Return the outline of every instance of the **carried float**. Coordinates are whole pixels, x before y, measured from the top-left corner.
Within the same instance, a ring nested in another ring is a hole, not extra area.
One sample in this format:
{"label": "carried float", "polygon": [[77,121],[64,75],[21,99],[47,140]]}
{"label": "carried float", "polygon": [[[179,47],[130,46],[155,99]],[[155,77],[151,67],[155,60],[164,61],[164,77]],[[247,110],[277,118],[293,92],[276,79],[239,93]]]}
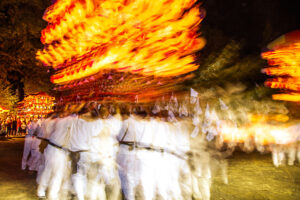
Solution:
{"label": "carried float", "polygon": [[266,86],[277,89],[281,92],[272,96],[274,100],[279,100],[293,102],[300,104],[300,30],[297,30],[286,34],[278,38],[272,42],[267,46],[269,50],[262,53],[262,58],[267,59],[269,66],[261,71],[265,73],[270,76],[274,77],[269,79],[265,82]]}
{"label": "carried float", "polygon": [[148,101],[162,94],[176,90],[176,84],[192,77],[191,73],[199,67],[195,62],[194,53],[204,47],[206,41],[198,35],[199,25],[205,15],[205,11],[199,8],[200,4],[195,0],[180,0],[170,1],[166,0],[158,1],[146,0],[128,1],[124,0],[116,1],[70,0],[65,1],[59,0],[46,10],[43,19],[48,22],[48,26],[42,31],[41,41],[44,45],[44,49],[38,51],[36,56],[45,66],[52,67],[56,73],[51,77],[51,81],[56,85],[55,89],[60,93],[59,104],[82,101],[114,100],[128,102],[136,101],[137,97],[141,101]]}
{"label": "carried float", "polygon": [[31,94],[25,97],[23,101],[19,102],[17,107],[18,113],[19,116],[28,117],[44,117],[48,114],[52,112],[53,112],[55,97],[53,97],[43,92],[38,92],[40,93]]}

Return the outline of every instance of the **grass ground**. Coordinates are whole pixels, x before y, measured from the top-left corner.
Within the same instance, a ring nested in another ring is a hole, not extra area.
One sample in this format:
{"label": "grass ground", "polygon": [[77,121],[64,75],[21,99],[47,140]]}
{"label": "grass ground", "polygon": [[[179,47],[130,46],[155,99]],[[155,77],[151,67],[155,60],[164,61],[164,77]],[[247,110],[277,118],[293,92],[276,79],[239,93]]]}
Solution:
{"label": "grass ground", "polygon": [[[224,185],[220,177],[216,176],[211,190],[212,196],[211,200],[300,200],[300,165],[298,164],[294,166],[286,166],[277,168],[272,164],[271,155],[268,154],[264,155],[257,153],[248,154],[240,152],[236,152],[228,159],[229,163],[228,175],[229,181],[229,185]],[[29,174],[21,170],[21,160],[23,148],[24,138],[12,138],[7,140],[0,140],[0,200],[33,200],[38,199],[36,196],[36,189],[35,174]]]}

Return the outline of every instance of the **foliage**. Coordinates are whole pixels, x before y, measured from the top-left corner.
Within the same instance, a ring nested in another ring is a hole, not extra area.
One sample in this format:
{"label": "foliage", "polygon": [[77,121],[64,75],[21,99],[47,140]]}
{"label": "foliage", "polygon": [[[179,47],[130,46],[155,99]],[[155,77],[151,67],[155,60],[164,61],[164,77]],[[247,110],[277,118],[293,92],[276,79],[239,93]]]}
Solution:
{"label": "foliage", "polygon": [[6,108],[6,109],[13,110],[14,108],[14,106],[18,99],[16,95],[13,95],[12,91],[10,86],[5,83],[1,78],[0,81],[0,106],[2,106]]}
{"label": "foliage", "polygon": [[[41,18],[46,7],[50,5],[50,0],[1,0],[0,5],[0,64],[1,78],[4,79],[9,76],[12,71],[18,72],[19,76],[17,80],[24,83],[26,87],[26,94],[42,90],[47,92],[50,90],[51,86],[49,79],[50,74],[46,72],[48,69],[43,67],[40,63],[37,63],[35,56],[37,49],[41,48],[41,44],[39,40],[41,30],[47,25]],[[34,85],[34,87],[28,87],[28,85]]]}

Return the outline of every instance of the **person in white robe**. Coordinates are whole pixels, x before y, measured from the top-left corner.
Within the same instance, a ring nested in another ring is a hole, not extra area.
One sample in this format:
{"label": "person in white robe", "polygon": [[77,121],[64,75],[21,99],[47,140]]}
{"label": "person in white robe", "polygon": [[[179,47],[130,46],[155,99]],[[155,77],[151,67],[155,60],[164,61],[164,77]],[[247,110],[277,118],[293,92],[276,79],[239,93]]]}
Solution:
{"label": "person in white robe", "polygon": [[35,125],[35,130],[32,137],[31,148],[31,152],[30,165],[29,170],[34,171],[38,171],[41,166],[43,161],[42,154],[40,151],[39,147],[41,143],[41,141],[37,136],[40,131],[41,124],[43,120],[44,119],[38,119]]}
{"label": "person in white robe", "polygon": [[33,159],[33,155],[30,153],[33,153],[32,148],[32,144],[35,136],[34,135],[34,134],[36,130],[37,126],[36,119],[35,121],[31,121],[28,125],[27,130],[27,135],[25,136],[24,147],[22,159],[22,167],[21,165],[22,170],[24,170],[28,167],[27,166],[31,169],[29,170],[33,170],[36,168],[32,165]]}
{"label": "person in white robe", "polygon": [[[195,199],[210,200],[210,190],[212,182],[213,174],[216,169],[220,169],[223,179],[224,183],[228,183],[227,174],[227,162],[223,158],[221,153],[216,150],[216,143],[212,141],[219,137],[220,120],[214,109],[210,109],[209,103],[207,104],[202,124],[200,130],[199,124],[202,120],[198,120],[202,118],[202,112],[200,112],[199,100],[197,97],[192,103],[195,107],[192,120],[195,127],[191,135],[191,147],[190,162],[192,174],[192,182],[193,198]],[[201,130],[202,134],[199,134]],[[195,97],[191,98],[195,99]]]}
{"label": "person in white robe", "polygon": [[139,176],[136,176],[136,172],[140,171],[139,166],[139,161],[138,163],[136,152],[133,147],[134,143],[136,139],[135,131],[135,127],[137,123],[137,116],[132,114],[130,115],[125,115],[126,118],[123,121],[121,130],[118,135],[117,138],[120,144],[119,151],[117,155],[117,162],[119,166],[119,175],[122,189],[124,196],[126,200],[134,200],[136,194],[135,190],[138,185],[139,181]]}
{"label": "person in white robe", "polygon": [[174,184],[172,188],[173,199],[192,199],[191,178],[191,171],[188,162],[188,153],[190,150],[190,142],[191,124],[184,118],[175,117],[175,114],[170,110],[168,114],[168,119],[170,130],[169,134],[170,134],[169,138],[173,138],[173,140],[169,140],[171,150],[176,153],[171,157],[174,162],[173,167],[174,171],[172,176]]}
{"label": "person in white robe", "polygon": [[42,197],[44,196],[47,189],[47,195],[49,199],[60,199],[62,194],[65,192],[63,189],[64,182],[68,182],[70,178],[70,166],[69,153],[68,151],[71,128],[74,121],[77,117],[76,115],[70,115],[67,113],[62,113],[59,118],[56,119],[54,131],[50,134],[49,139],[49,143],[44,152],[45,160],[45,168],[42,173],[40,177],[38,189],[37,194]]}
{"label": "person in white robe", "polygon": [[273,164],[277,167],[283,165],[287,162],[288,165],[293,165],[296,160],[297,156],[297,147],[300,133],[300,125],[298,124],[294,124],[283,128],[274,128],[270,130],[270,134],[274,137],[275,141],[275,143],[271,145],[272,155]]}
{"label": "person in white robe", "polygon": [[[91,116],[91,112],[81,114],[75,125],[71,141],[71,151],[80,152],[80,158],[77,164],[77,172],[72,177],[76,193],[78,199],[108,199],[115,200],[120,197],[120,184],[118,178],[116,162],[117,143],[116,136],[121,128],[121,119],[120,115],[108,116],[107,109],[103,106],[101,106],[101,113],[103,114],[102,118]],[[106,186],[111,190],[107,195],[105,191]]]}
{"label": "person in white robe", "polygon": [[121,195],[121,187],[118,173],[117,158],[117,154],[119,150],[119,144],[117,138],[122,130],[122,117],[120,113],[120,108],[116,107],[113,112],[109,113],[109,115],[103,114],[102,115],[103,120],[104,124],[104,128],[100,135],[100,143],[98,146],[98,148],[102,158],[101,172],[101,176],[102,176],[106,185],[106,189],[109,191],[106,196],[110,200],[115,200],[120,199]]}
{"label": "person in white robe", "polygon": [[142,194],[145,200],[150,200],[154,198],[156,194],[156,174],[157,166],[160,166],[159,160],[157,160],[157,154],[162,154],[157,152],[150,149],[153,147],[153,134],[156,130],[154,126],[153,119],[143,116],[144,117],[137,117],[135,128],[135,138],[136,146],[135,150],[136,154],[136,165],[138,169],[135,173],[136,180],[140,180],[140,184],[142,189]]}
{"label": "person in white robe", "polygon": [[[47,142],[50,136],[53,132],[55,128],[55,126],[57,114],[53,113],[52,115],[43,121],[41,125],[38,129],[37,137],[41,139],[42,141],[41,145],[43,145],[43,147],[40,146],[40,151],[42,147],[42,163],[39,168],[36,181],[37,181],[38,185],[40,185],[41,176],[42,177],[46,178],[45,177],[45,174],[48,174],[47,172],[44,172],[44,170],[48,170],[52,168],[50,167],[49,166],[49,160],[46,160],[44,155],[44,151],[48,143],[49,142]],[[38,196],[45,196],[45,190],[40,188],[47,188],[47,186],[42,186],[44,187],[39,187],[41,191],[39,193],[38,191]],[[43,172],[44,174],[43,176],[42,176]]]}
{"label": "person in white robe", "polygon": [[[168,119],[164,119],[168,116],[164,116],[160,119],[156,121],[158,128],[157,135],[156,133],[153,142],[155,147],[159,148],[164,152],[159,155],[161,160],[159,166],[162,172],[157,175],[156,185],[157,184],[158,195],[165,199],[177,199],[179,200],[183,198],[179,181],[180,175],[180,170],[182,162],[185,158],[184,154],[178,151],[177,140],[180,133],[177,132],[179,127],[176,127],[175,123],[176,121],[175,117],[170,109],[168,115],[169,113]],[[156,141],[160,139],[160,142]],[[185,198],[188,199],[188,197]]]}

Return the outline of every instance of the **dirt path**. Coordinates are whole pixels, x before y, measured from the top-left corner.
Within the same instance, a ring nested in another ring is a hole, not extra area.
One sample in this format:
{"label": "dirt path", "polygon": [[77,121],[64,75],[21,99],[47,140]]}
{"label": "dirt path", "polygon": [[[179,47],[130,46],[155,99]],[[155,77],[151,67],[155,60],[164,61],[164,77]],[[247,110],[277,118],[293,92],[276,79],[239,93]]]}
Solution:
{"label": "dirt path", "polygon": [[[281,167],[277,168],[272,165],[271,155],[261,155],[257,153],[246,154],[244,153],[235,153],[229,160],[229,168],[228,172],[229,180],[229,184],[225,185],[222,183],[221,178],[217,176],[214,181],[212,189],[212,200],[300,200],[300,165]],[[21,161],[24,139],[22,138],[14,138],[6,141],[0,140],[0,200],[33,200],[38,199],[36,196],[36,189],[35,174],[30,175],[27,173],[21,170]]]}
{"label": "dirt path", "polygon": [[17,200],[17,199],[21,200],[38,199],[35,194],[36,189],[35,174],[30,175],[27,173],[21,170],[21,161],[23,150],[24,138],[13,138],[5,141],[1,140],[0,143],[0,199],[3,200]]}
{"label": "dirt path", "polygon": [[285,166],[276,168],[272,163],[272,159],[270,154],[263,155],[258,153],[254,153],[248,154],[240,152],[236,152],[229,160],[229,166],[228,175],[229,181],[228,185],[224,185],[219,177],[216,178],[212,189],[212,199],[215,200],[300,200],[300,166],[298,163],[294,166]]}

